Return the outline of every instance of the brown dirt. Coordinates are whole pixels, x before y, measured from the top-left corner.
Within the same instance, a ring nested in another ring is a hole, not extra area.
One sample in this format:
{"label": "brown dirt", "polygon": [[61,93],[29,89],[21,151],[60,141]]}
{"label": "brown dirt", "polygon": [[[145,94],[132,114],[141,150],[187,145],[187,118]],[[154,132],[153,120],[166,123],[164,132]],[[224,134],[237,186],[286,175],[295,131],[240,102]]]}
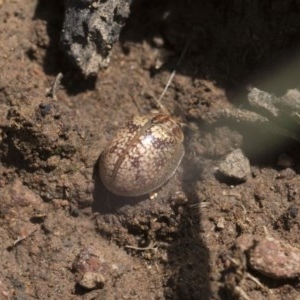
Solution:
{"label": "brown dirt", "polygon": [[[298,213],[299,203],[299,144],[270,135],[252,125],[221,122],[211,126],[200,117],[219,108],[246,105],[246,85],[253,84],[280,95],[288,88],[298,88],[297,42],[300,32],[299,1],[202,1],[135,1],[131,17],[123,31],[120,41],[114,48],[109,69],[100,72],[97,78],[84,80],[68,64],[59,48],[59,33],[64,15],[61,1],[0,0],[0,103],[1,107],[0,124],[1,141],[0,148],[0,299],[248,299],[300,299],[299,279],[274,279],[252,269],[247,263],[247,254],[237,251],[236,239],[247,233],[262,239],[267,235],[299,248],[300,219]],[[133,114],[148,113],[155,108],[152,100],[160,95],[188,39],[191,44],[163,101],[172,114],[186,123],[185,138],[186,155],[176,175],[158,191],[155,200],[145,196],[137,199],[117,197],[106,191],[99,180],[96,162],[101,151],[117,129]],[[251,178],[239,185],[221,181],[215,174],[216,168],[223,157],[235,148],[242,148],[251,163]],[[57,102],[46,95],[58,72],[64,72],[63,87],[57,92]],[[287,153],[294,163],[293,170],[280,168],[276,161],[281,153]],[[95,278],[97,271],[99,284],[90,290],[81,287],[86,272]],[[254,282],[248,274],[257,279],[261,284]]]}

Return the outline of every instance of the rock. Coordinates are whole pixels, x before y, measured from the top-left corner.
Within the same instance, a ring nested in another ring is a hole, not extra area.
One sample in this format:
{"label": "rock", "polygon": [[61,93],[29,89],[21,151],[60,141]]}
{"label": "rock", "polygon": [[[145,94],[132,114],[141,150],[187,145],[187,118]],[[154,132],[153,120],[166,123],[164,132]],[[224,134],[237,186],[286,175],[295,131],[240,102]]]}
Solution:
{"label": "rock", "polygon": [[90,290],[97,289],[101,289],[103,288],[107,278],[113,277],[114,269],[113,265],[108,261],[101,255],[100,251],[94,247],[90,246],[81,250],[81,251],[76,258],[73,264],[73,270],[76,275],[76,282],[82,287]]}
{"label": "rock", "polygon": [[86,272],[88,273],[84,273],[81,278],[78,282],[78,284],[82,287],[90,290],[95,289],[103,288],[105,280],[102,274],[95,272]]}
{"label": "rock", "polygon": [[251,174],[250,164],[249,161],[244,155],[241,149],[237,149],[227,155],[225,159],[220,163],[219,167],[219,171],[222,175],[231,179],[233,179],[240,182],[246,181],[247,177]]}
{"label": "rock", "polygon": [[249,103],[252,107],[260,110],[264,113],[266,113],[270,114],[274,117],[278,117],[278,110],[275,105],[279,100],[278,99],[275,95],[270,94],[260,90],[256,88],[252,88],[248,94],[248,99]]}
{"label": "rock", "polygon": [[61,39],[63,49],[72,62],[80,69],[84,76],[89,76],[97,74],[100,69],[108,66],[111,52],[113,44],[118,40],[121,29],[129,15],[129,11],[131,0],[116,0],[100,1],[78,0],[65,0],[65,15]]}
{"label": "rock", "polygon": [[291,90],[287,90],[286,94],[282,97],[281,97],[279,102],[277,105],[284,114],[288,116],[291,120],[295,121],[298,124],[300,124],[300,120],[299,116],[300,110],[300,91],[296,89],[289,89]]}
{"label": "rock", "polygon": [[[250,125],[255,127],[255,129],[264,134],[269,134],[278,136],[281,138],[290,138],[299,142],[300,140],[298,129],[300,122],[300,91],[294,89],[286,91],[288,92],[282,97],[278,97],[270,93],[255,88],[251,88],[248,94],[248,102],[250,106],[250,110],[231,107],[209,112],[202,118],[206,123],[211,124],[227,121],[236,122],[237,128],[241,124]],[[270,141],[269,136],[266,136],[266,143]]]}
{"label": "rock", "polygon": [[244,234],[236,239],[236,247],[241,251],[247,254],[248,265],[254,270],[265,275],[266,276],[277,279],[292,279],[300,276],[300,249],[289,244],[285,241],[276,239],[272,237],[268,236],[264,238],[259,238],[249,234]]}
{"label": "rock", "polygon": [[222,217],[221,217],[217,220],[216,224],[216,228],[221,231],[222,230],[225,228],[225,219]]}
{"label": "rock", "polygon": [[274,239],[275,238],[267,237],[261,240],[256,243],[254,247],[250,250],[249,255],[249,263],[252,268],[257,271],[269,277],[280,279],[288,279],[295,278],[300,276],[300,249],[292,246],[283,241]]}

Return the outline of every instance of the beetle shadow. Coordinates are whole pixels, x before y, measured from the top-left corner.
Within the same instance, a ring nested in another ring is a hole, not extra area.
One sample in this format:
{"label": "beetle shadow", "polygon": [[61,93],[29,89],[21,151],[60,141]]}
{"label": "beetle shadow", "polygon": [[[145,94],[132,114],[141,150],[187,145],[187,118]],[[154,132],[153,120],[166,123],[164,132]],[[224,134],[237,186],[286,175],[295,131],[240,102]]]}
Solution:
{"label": "beetle shadow", "polygon": [[116,195],[109,191],[104,185],[99,175],[99,163],[100,155],[94,165],[93,172],[94,187],[93,196],[92,210],[101,214],[106,214],[113,213],[117,211],[122,207],[128,205],[134,205],[146,199],[149,196],[132,197],[128,197]]}
{"label": "beetle shadow", "polygon": [[[166,299],[174,298],[179,299],[210,299],[212,295],[209,278],[210,270],[209,262],[210,258],[209,251],[201,237],[201,232],[204,232],[201,223],[202,215],[200,207],[201,200],[197,192],[196,179],[200,176],[201,172],[198,162],[190,161],[185,156],[181,164],[182,174],[182,178],[186,178],[182,183],[182,189],[188,200],[186,204],[178,208],[175,212],[180,210],[180,224],[176,233],[177,238],[173,240],[168,248],[168,268],[171,274],[167,281],[167,287],[165,290],[165,295]],[[186,150],[188,141],[185,142]],[[170,289],[173,291],[170,296]]]}

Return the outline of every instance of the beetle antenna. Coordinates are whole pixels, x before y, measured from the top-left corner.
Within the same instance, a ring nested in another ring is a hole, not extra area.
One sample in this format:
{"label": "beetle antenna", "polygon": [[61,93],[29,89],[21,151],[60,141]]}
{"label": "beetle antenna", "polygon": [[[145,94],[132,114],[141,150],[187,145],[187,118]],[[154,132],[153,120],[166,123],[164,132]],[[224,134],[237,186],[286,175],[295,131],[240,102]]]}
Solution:
{"label": "beetle antenna", "polygon": [[161,101],[168,89],[175,75],[177,70],[183,59],[186,53],[190,43],[190,40],[188,40],[181,54],[179,59],[178,60],[174,69],[171,74],[167,83],[165,86],[165,87],[158,100],[156,100],[158,106],[164,113],[168,113],[169,114],[165,106],[161,104]]}

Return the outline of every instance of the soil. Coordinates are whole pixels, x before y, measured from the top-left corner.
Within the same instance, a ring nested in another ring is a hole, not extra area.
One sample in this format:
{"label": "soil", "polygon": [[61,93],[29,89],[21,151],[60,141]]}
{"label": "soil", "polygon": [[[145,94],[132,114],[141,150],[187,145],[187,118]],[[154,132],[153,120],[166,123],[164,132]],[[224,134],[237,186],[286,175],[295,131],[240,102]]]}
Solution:
{"label": "soil", "polygon": [[[134,1],[131,15],[112,54],[110,66],[95,78],[83,78],[64,57],[59,41],[64,9],[61,1],[1,0],[0,5],[0,106],[0,161],[0,299],[264,299],[300,299],[299,266],[292,265],[293,271],[272,269],[259,264],[240,240],[247,235],[260,242],[266,238],[279,240],[272,245],[299,255],[300,218],[298,211],[300,203],[299,142],[268,132],[263,127],[243,122],[220,120],[211,124],[204,117],[223,108],[247,107],[247,86],[252,85],[280,96],[288,89],[298,88],[299,59],[297,55],[300,32],[299,1]],[[133,115],[149,113],[156,109],[155,102],[162,92],[174,68],[177,72],[162,102],[172,115],[185,125],[185,156],[175,176],[153,195],[131,198],[116,196],[106,190],[99,179],[97,160],[102,150],[117,130]],[[217,175],[219,163],[235,149],[241,149],[251,164],[250,176],[241,183]],[[63,73],[61,85],[52,98],[49,91],[59,71]],[[178,59],[188,43],[187,50],[180,64]],[[289,267],[295,258],[286,255]]]}

